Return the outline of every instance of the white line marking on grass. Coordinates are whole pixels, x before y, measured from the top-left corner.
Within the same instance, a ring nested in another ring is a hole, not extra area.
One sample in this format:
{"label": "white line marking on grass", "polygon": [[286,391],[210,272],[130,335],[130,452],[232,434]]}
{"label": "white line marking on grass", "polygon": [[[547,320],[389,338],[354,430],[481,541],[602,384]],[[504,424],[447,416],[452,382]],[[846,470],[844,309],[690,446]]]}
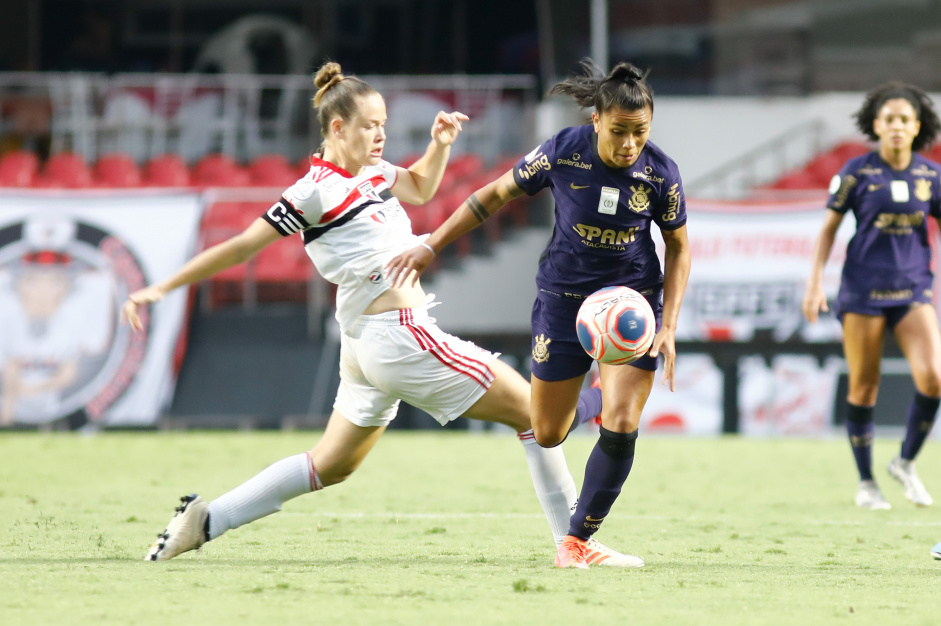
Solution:
{"label": "white line marking on grass", "polygon": [[[308,512],[294,512],[281,513],[290,516],[305,516],[356,519],[376,518],[385,519],[399,518],[404,519],[544,519],[542,514],[469,512],[457,513],[414,513],[392,512],[382,513],[348,512],[343,513],[318,511]],[[843,526],[862,526],[879,525],[907,527],[941,527],[941,521],[924,522],[920,521],[901,521],[879,520],[868,521],[846,520],[793,520],[797,524]],[[726,518],[716,518],[638,515],[616,515],[620,519],[658,521],[671,521],[687,523],[712,523],[718,521],[733,523],[735,522]]]}

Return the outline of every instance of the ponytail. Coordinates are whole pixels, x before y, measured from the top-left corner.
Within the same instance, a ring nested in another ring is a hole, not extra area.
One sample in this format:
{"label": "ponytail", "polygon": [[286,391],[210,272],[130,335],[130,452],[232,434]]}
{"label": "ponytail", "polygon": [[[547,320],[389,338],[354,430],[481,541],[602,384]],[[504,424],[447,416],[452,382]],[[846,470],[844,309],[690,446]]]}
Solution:
{"label": "ponytail", "polygon": [[607,76],[602,77],[599,69],[589,57],[580,62],[581,72],[558,83],[551,88],[548,95],[564,95],[572,97],[581,109],[592,107],[600,114],[614,108],[629,110],[638,110],[648,108],[653,111],[653,91],[646,81],[647,72],[642,71],[631,63],[623,62],[615,66]]}

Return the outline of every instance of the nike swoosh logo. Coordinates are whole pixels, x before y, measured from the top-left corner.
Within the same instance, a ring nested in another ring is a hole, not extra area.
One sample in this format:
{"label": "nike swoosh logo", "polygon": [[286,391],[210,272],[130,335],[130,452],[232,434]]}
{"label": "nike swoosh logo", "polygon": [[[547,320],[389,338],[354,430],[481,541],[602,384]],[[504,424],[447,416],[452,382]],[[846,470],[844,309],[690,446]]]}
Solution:
{"label": "nike swoosh logo", "polygon": [[576,185],[573,183],[570,184],[570,185],[572,189],[577,190],[586,188],[590,187],[588,185],[580,186],[581,185]]}
{"label": "nike swoosh logo", "polygon": [[877,190],[883,187],[883,185],[879,184],[870,184],[868,187],[868,191],[872,192],[873,191]]}
{"label": "nike swoosh logo", "polygon": [[604,518],[596,519],[586,515],[586,521],[591,522],[601,522],[605,519]]}

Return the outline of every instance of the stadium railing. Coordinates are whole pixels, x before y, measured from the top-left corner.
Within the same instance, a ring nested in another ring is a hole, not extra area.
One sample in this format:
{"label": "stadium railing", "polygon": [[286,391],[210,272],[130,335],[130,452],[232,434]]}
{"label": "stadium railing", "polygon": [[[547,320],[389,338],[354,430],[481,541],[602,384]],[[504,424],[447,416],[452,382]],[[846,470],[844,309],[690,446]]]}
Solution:
{"label": "stadium railing", "polygon": [[[163,154],[177,154],[190,164],[209,154],[221,153],[243,163],[265,154],[282,154],[293,163],[319,144],[319,129],[309,103],[314,90],[310,76],[261,75],[42,73],[0,72],[0,145],[25,146],[48,140],[50,153],[69,152],[79,153],[88,164],[96,161],[99,155],[114,152],[127,154],[140,164]],[[472,118],[454,149],[455,155],[466,152],[479,155],[489,164],[505,153],[520,153],[532,140],[534,113],[537,97],[535,77],[527,75],[433,75],[425,76],[362,76],[386,97],[389,112],[387,156],[390,160],[425,151],[431,122],[437,110],[460,110]]]}

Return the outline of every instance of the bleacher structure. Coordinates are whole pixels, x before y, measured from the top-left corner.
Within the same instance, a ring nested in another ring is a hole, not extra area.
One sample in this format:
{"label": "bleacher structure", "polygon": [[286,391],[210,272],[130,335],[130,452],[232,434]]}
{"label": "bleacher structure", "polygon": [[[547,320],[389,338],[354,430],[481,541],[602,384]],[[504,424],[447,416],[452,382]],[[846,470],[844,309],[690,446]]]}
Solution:
{"label": "bleacher structure", "polygon": [[[313,92],[309,76],[26,74],[0,72],[0,148],[0,188],[48,190],[186,190],[204,195],[206,209],[202,224],[202,248],[210,247],[240,232],[272,205],[280,193],[309,170],[309,152],[321,142],[308,101]],[[385,158],[406,167],[421,155],[430,140],[430,124],[438,110],[461,110],[472,118],[455,147],[437,196],[423,206],[404,205],[417,233],[431,232],[476,189],[507,171],[532,140],[520,120],[532,120],[535,103],[535,82],[528,76],[429,76],[421,77],[364,77],[387,98],[389,117]],[[302,247],[291,237],[265,248],[252,262],[223,271],[203,286],[202,306],[210,308],[233,303],[249,308],[262,301],[313,302],[318,309],[332,299],[331,290],[318,278]],[[49,156],[43,161],[27,144],[36,142],[23,131],[21,117],[26,109],[35,110],[38,103],[47,103]],[[490,220],[483,232],[490,242],[501,238],[501,226],[526,223],[525,201],[520,200],[503,212],[501,220]],[[276,115],[268,118],[259,105],[262,93],[277,95]],[[463,256],[471,251],[471,238],[461,238],[453,252]]]}

